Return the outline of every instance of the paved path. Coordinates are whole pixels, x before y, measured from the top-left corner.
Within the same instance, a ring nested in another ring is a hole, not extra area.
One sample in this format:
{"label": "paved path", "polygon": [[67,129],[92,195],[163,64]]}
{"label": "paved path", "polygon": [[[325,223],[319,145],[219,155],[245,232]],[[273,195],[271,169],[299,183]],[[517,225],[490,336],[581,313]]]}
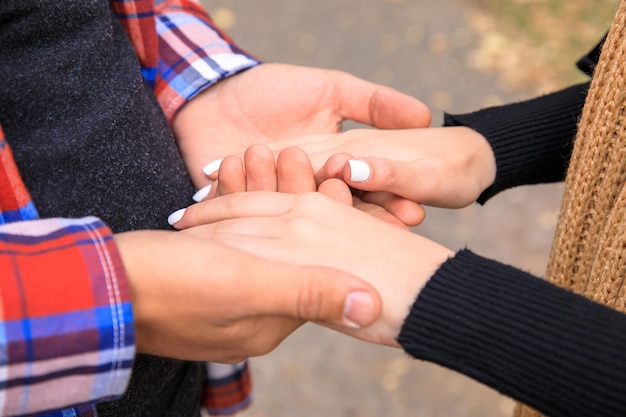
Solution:
{"label": "paved path", "polygon": [[[486,58],[483,35],[467,22],[478,17],[470,1],[447,0],[203,0],[205,4],[240,45],[268,62],[281,62],[340,69],[370,80],[389,85],[420,98],[433,109],[434,125],[440,125],[442,111],[459,112],[530,96],[529,92],[507,90],[498,83],[495,76],[477,70],[476,62]],[[410,360],[402,352],[365,344],[308,324],[298,331],[272,354],[253,360],[256,402],[244,417],[383,417],[502,417],[511,415],[512,401],[464,377],[434,365]],[[496,197],[484,207],[473,206],[463,210],[429,210],[426,223],[415,230],[453,248],[468,247],[481,254],[507,262],[538,274],[544,270],[560,199],[561,186],[542,186],[508,191]]]}

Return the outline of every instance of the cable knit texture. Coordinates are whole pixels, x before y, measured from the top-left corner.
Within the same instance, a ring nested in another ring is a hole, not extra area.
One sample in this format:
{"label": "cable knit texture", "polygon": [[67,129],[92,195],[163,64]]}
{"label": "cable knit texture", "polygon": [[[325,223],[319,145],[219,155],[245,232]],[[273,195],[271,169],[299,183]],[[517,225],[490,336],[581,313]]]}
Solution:
{"label": "cable knit texture", "polygon": [[[547,272],[547,280],[622,311],[626,311],[625,283],[626,271],[626,127],[624,123],[626,111],[626,1],[622,1],[603,47],[584,108],[567,177],[563,201]],[[516,417],[536,417],[540,413],[521,405],[516,409]],[[576,390],[584,385],[584,381],[574,381],[570,388]],[[622,388],[619,394],[626,398],[626,390]],[[606,387],[615,391],[620,387]]]}

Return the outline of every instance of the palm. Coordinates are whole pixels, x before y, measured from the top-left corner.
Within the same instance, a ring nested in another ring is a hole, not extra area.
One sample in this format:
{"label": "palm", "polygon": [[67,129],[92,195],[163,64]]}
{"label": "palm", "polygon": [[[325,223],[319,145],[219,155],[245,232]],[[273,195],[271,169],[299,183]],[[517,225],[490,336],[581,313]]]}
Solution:
{"label": "palm", "polygon": [[430,114],[425,106],[419,101],[384,87],[380,87],[340,72],[278,64],[264,64],[236,76],[229,78],[206,90],[188,104],[177,118],[174,127],[181,151],[196,187],[207,183],[200,169],[212,160],[228,155],[241,153],[252,144],[263,143],[308,135],[339,132],[344,118],[385,128],[422,127],[430,122]]}
{"label": "palm", "polygon": [[338,93],[326,72],[310,69],[303,71],[293,72],[288,65],[260,66],[256,71],[250,71],[241,75],[236,83],[225,82],[215,88],[220,100],[215,113],[215,130],[223,132],[227,130],[231,137],[241,137],[250,143],[259,142],[264,143],[275,140],[315,133],[333,133],[339,131],[342,117],[334,111]]}

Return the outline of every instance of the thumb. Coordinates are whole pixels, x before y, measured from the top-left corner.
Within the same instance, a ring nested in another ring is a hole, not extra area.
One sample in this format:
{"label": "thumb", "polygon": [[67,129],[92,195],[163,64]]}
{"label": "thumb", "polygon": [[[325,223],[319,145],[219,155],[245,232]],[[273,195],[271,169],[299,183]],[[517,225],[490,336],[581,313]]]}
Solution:
{"label": "thumb", "polygon": [[398,91],[388,87],[380,87],[372,96],[370,100],[370,110],[373,126],[383,129],[425,128],[430,126],[432,117],[429,108],[416,98],[403,94]]}
{"label": "thumb", "polygon": [[369,82],[340,71],[335,71],[334,74],[339,93],[339,109],[342,117],[382,129],[395,129],[429,127],[431,120],[431,113],[427,106],[418,99],[388,87]]}
{"label": "thumb", "polygon": [[371,285],[356,277],[336,269],[314,266],[300,266],[270,261],[257,271],[262,271],[257,277],[258,288],[252,290],[253,294],[252,299],[261,314],[286,316],[299,320],[321,322],[351,328],[365,327],[374,323],[381,314],[382,302],[379,294]]}
{"label": "thumb", "polygon": [[420,176],[413,165],[409,163],[380,158],[361,158],[357,159],[350,159],[344,164],[343,171],[343,179],[347,184],[356,189],[364,191],[385,191],[413,201],[417,201],[416,188],[416,184],[420,184],[420,188],[425,187],[428,181],[428,177]]}
{"label": "thumb", "polygon": [[321,183],[317,191],[322,194],[344,204],[351,205],[353,204],[353,197],[351,191],[348,186],[344,181],[335,178],[331,178]]}

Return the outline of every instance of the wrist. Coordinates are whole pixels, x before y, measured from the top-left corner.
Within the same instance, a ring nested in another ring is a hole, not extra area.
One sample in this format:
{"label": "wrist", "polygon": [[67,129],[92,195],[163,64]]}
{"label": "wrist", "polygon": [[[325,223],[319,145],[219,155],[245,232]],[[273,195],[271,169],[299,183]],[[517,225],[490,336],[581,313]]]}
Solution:
{"label": "wrist", "polygon": [[[440,244],[415,233],[408,233],[411,241],[402,246],[406,249],[402,255],[406,259],[411,259],[411,264],[405,266],[406,273],[413,275],[410,280],[404,280],[405,288],[396,288],[396,294],[391,298],[396,298],[392,304],[384,297],[383,302],[384,306],[393,306],[392,317],[392,322],[396,337],[400,334],[401,329],[409,314],[412,306],[428,283],[436,274],[444,263],[445,263],[456,254],[453,251]],[[414,255],[419,253],[419,257]],[[402,279],[397,282],[402,283]]]}
{"label": "wrist", "polygon": [[447,127],[447,129],[456,129],[463,137],[465,142],[471,149],[470,153],[471,157],[470,165],[469,169],[474,173],[474,178],[476,179],[478,188],[481,193],[488,188],[494,183],[497,169],[494,151],[485,137],[479,132],[469,127],[463,126]]}
{"label": "wrist", "polygon": [[150,310],[148,302],[150,289],[150,278],[153,278],[148,270],[152,263],[149,258],[150,248],[146,248],[147,242],[153,241],[156,236],[152,235],[154,233],[169,233],[171,232],[135,231],[115,234],[114,239],[124,266],[128,283],[133,314],[133,319],[135,330],[135,343],[137,351],[146,351],[145,347],[150,344],[147,329],[151,328]]}

